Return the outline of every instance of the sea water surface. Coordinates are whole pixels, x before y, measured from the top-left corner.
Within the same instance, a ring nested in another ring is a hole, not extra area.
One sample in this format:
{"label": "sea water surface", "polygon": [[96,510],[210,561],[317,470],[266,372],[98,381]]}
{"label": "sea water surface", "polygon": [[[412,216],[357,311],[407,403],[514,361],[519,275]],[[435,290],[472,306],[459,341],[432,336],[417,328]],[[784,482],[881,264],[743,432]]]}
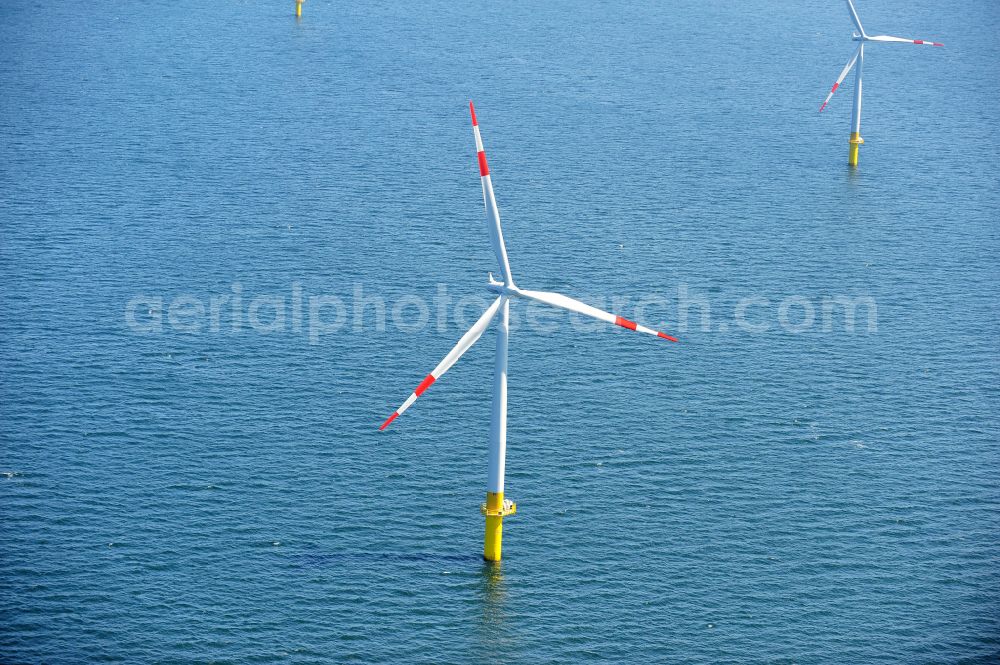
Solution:
{"label": "sea water surface", "polygon": [[[847,170],[851,78],[822,115],[816,110],[853,48],[842,1],[524,2],[306,2],[300,23],[288,2],[56,2],[0,2],[0,657],[3,663],[160,662],[350,662],[991,663],[1000,661],[1000,353],[998,317],[999,9],[990,1],[858,0],[868,30],[942,41],[945,49],[879,43],[867,51],[861,168]],[[498,270],[487,237],[467,103],[476,100],[515,277],[523,287],[563,292],[632,317],[644,297],[643,321],[680,336],[680,345],[513,305],[506,493],[520,508],[505,524],[504,561],[495,568],[480,560],[494,337],[492,331],[385,433],[377,428],[446,353],[487,302],[486,272]],[[834,298],[863,302],[851,327]],[[323,304],[311,326],[308,298]]]}

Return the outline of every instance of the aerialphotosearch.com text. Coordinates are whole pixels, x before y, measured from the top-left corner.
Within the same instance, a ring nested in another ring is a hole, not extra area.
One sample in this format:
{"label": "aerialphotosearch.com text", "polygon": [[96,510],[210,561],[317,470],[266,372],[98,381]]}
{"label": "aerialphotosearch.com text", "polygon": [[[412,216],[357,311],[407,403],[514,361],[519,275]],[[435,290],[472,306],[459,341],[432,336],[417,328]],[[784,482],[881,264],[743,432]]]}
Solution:
{"label": "aerialphotosearch.com text", "polygon": [[[353,284],[348,293],[307,293],[299,282],[293,282],[285,293],[249,293],[240,282],[233,282],[228,290],[206,294],[184,293],[137,293],[124,304],[124,322],[133,333],[148,335],[175,333],[214,333],[297,334],[314,346],[336,333],[397,331],[412,334],[431,327],[442,333],[452,330],[459,334],[472,326],[493,299],[489,294],[453,295],[445,284],[438,284],[433,293],[393,293],[389,295],[366,289],[362,283]],[[876,300],[869,295],[782,295],[742,294],[714,300],[681,282],[673,294],[649,293],[638,296],[574,296],[583,302],[658,330],[682,334],[689,331],[755,334],[780,332],[798,334],[810,332],[874,334],[878,328]],[[511,328],[524,327],[543,333],[569,329],[578,333],[600,330],[608,324],[580,315],[567,313],[527,299],[511,308]]]}

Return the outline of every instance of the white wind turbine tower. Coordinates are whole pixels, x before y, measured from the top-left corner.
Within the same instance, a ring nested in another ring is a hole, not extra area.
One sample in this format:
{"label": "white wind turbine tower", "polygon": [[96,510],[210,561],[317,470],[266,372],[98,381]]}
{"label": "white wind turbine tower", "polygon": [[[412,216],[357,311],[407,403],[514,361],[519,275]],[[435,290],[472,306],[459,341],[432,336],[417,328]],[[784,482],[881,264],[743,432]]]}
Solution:
{"label": "white wind turbine tower", "polygon": [[500,313],[497,335],[488,468],[488,484],[486,501],[480,508],[486,519],[484,546],[484,558],[491,561],[499,561],[501,557],[502,517],[516,513],[516,505],[508,499],[504,500],[504,483],[507,407],[507,358],[509,327],[509,305],[512,298],[526,298],[675,342],[676,338],[599,309],[558,293],[527,290],[516,287],[510,268],[502,233],[499,213],[474,108],[470,101],[470,109],[490,238],[500,267],[502,281],[495,281],[491,273],[487,288],[498,295],[495,300],[438,365],[428,374],[404,403],[381,425],[380,430],[384,429],[408,408],[471,347]]}
{"label": "white wind turbine tower", "polygon": [[862,96],[862,74],[864,55],[864,47],[866,42],[896,42],[943,47],[941,43],[922,40],[880,35],[871,36],[866,33],[860,21],[859,17],[851,0],[847,0],[848,7],[851,19],[857,30],[853,36],[853,40],[859,43],[847,64],[840,74],[820,108],[820,113],[824,110],[831,98],[853,66],[857,64],[854,92],[850,141],[849,166],[857,166],[859,146],[864,142],[860,135],[860,123]]}

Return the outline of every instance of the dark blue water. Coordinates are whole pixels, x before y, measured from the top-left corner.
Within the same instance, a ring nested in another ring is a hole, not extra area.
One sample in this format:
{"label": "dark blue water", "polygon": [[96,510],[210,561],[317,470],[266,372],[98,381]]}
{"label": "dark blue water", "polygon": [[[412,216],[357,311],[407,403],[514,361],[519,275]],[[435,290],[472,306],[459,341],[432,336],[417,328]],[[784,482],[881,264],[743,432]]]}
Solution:
{"label": "dark blue water", "polygon": [[[839,93],[822,116],[815,111],[852,49],[849,19],[841,2],[477,3],[364,4],[308,0],[299,24],[289,2],[0,3],[0,661],[13,663],[144,662],[419,662],[982,663],[1000,660],[1000,399],[997,67],[1000,14],[994,2],[860,1],[868,30],[943,41],[944,50],[882,43],[867,50],[861,168],[847,171],[850,95]],[[491,569],[480,560],[493,338],[492,332],[385,433],[376,428],[448,350],[486,303],[485,273],[496,268],[487,238],[466,103],[476,100],[516,279],[523,287],[562,291],[680,335],[681,345],[550,316],[516,303],[511,346],[507,493],[520,507],[506,523],[503,564]],[[836,299],[860,303],[852,329]]]}

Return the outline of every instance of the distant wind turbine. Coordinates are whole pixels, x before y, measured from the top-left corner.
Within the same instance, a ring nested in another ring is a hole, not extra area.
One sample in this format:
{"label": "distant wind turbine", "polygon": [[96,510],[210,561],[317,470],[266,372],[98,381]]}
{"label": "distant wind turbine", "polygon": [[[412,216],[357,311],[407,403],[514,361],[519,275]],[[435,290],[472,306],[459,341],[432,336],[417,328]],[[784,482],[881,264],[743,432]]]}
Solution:
{"label": "distant wind turbine", "polygon": [[486,502],[480,506],[486,520],[483,557],[490,561],[499,561],[501,557],[502,529],[503,517],[516,513],[516,504],[504,497],[504,485],[507,407],[507,359],[509,328],[509,304],[512,297],[532,300],[675,342],[676,338],[557,293],[521,289],[515,285],[509,264],[501,227],[500,218],[474,107],[470,101],[470,109],[490,239],[500,267],[502,281],[496,281],[490,273],[487,289],[498,295],[495,300],[445,357],[421,382],[409,397],[379,428],[383,430],[407,409],[475,343],[499,313],[500,320],[497,332]]}
{"label": "distant wind turbine", "polygon": [[896,42],[943,47],[943,44],[919,39],[911,39],[882,35],[871,36],[866,33],[860,21],[859,17],[851,0],[847,0],[848,7],[851,19],[858,31],[853,34],[853,40],[859,43],[851,57],[834,84],[819,110],[823,111],[838,88],[853,66],[857,64],[854,92],[850,141],[849,166],[857,166],[858,160],[859,145],[865,143],[860,135],[860,123],[862,96],[862,74],[864,55],[864,46],[866,42]]}

